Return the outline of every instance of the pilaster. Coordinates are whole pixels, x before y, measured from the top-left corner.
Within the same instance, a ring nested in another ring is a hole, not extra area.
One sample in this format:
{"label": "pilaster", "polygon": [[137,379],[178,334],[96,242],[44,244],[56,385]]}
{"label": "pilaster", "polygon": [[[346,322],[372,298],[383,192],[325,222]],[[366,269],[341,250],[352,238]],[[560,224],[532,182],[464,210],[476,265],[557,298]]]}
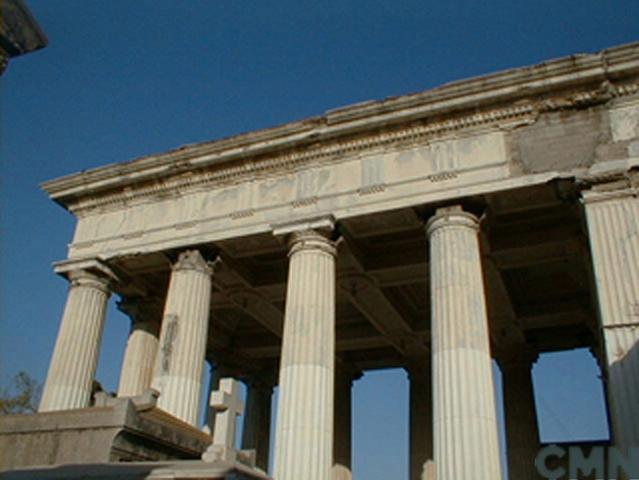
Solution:
{"label": "pilaster", "polygon": [[589,191],[583,192],[583,201],[589,236],[591,254],[594,270],[601,333],[605,351],[608,401],[611,416],[613,439],[616,445],[625,448],[639,445],[639,385],[639,192],[637,174],[633,179],[596,185]]}
{"label": "pilaster", "polygon": [[502,479],[498,441],[496,410],[488,328],[478,235],[479,223],[476,217],[458,207],[438,209],[426,226],[430,243],[431,323],[433,374],[434,455],[437,480],[451,480]]}
{"label": "pilaster", "polygon": [[274,476],[278,480],[330,480],[332,467],[335,340],[335,264],[336,248],[324,230],[307,228],[291,231],[288,227],[289,262],[284,329],[280,364],[278,413],[276,430]]}
{"label": "pilaster", "polygon": [[180,419],[195,426],[199,409],[203,366],[207,339],[211,292],[211,281],[212,269],[197,250],[190,250],[181,253],[173,268],[164,311],[152,385],[160,394],[157,406]]}
{"label": "pilaster", "polygon": [[131,329],[125,350],[118,389],[117,397],[132,397],[141,395],[150,387],[153,376],[153,370],[157,351],[160,322],[160,315],[155,304],[142,298],[124,300],[118,303],[118,308],[131,318]]}
{"label": "pilaster", "polygon": [[76,264],[72,262],[64,262],[56,266],[56,272],[66,276],[70,282],[68,295],[39,408],[39,412],[84,408],[90,406],[91,394],[99,353],[108,299],[110,295],[109,285],[116,277],[107,266],[97,259]]}

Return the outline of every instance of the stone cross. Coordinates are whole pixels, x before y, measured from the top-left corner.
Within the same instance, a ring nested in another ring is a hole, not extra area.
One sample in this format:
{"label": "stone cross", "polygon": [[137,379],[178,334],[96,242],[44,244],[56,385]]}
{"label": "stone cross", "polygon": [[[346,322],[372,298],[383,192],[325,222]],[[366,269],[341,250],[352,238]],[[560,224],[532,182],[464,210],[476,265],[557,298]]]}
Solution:
{"label": "stone cross", "polygon": [[239,395],[239,382],[231,378],[220,378],[218,390],[211,392],[210,405],[216,412],[215,424],[213,436],[213,443],[217,445],[223,445],[229,448],[234,448],[235,440],[236,418],[243,414],[244,406]]}
{"label": "stone cross", "polygon": [[202,456],[202,460],[210,462],[220,460],[230,462],[239,461],[253,467],[255,453],[235,450],[235,438],[236,420],[243,412],[244,406],[239,394],[239,382],[232,378],[222,378],[219,382],[218,390],[211,392],[210,399],[210,407],[216,411],[213,442]]}

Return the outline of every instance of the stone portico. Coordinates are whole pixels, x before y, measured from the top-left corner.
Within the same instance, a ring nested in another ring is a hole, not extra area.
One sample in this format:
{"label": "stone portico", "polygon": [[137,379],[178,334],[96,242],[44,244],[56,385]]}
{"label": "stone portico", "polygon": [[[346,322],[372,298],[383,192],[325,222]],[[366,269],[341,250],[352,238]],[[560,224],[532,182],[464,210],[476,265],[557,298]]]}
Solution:
{"label": "stone portico", "polygon": [[[539,353],[586,347],[600,360],[610,407],[613,442],[623,448],[639,444],[639,168],[639,44],[629,44],[591,55],[581,55],[450,84],[425,92],[333,110],[315,118],[82,172],[45,183],[43,189],[78,219],[67,259],[55,265],[56,272],[70,279],[69,292],[40,407],[41,413],[89,408],[108,296],[116,293],[132,322],[117,397],[135,397],[152,388],[159,392],[156,408],[198,429],[204,362],[216,370],[208,389],[215,390],[220,377],[236,377],[248,386],[243,446],[255,449],[258,466],[267,470],[270,446],[274,448],[273,476],[277,480],[347,480],[351,478],[351,386],[366,370],[406,368],[410,385],[410,480],[496,480],[502,477],[492,363],[496,359],[503,373],[509,478],[537,479],[533,459],[539,448],[531,369]],[[271,393],[278,385],[277,423],[270,425]],[[275,431],[275,445],[269,445],[269,430]]]}

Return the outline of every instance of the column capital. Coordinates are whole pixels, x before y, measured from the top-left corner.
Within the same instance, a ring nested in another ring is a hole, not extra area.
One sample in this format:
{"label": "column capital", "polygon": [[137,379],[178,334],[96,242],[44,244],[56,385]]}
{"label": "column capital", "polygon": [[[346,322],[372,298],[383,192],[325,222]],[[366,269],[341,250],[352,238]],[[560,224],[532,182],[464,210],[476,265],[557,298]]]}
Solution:
{"label": "column capital", "polygon": [[581,192],[581,202],[585,205],[612,200],[622,199],[630,197],[639,197],[639,187],[637,186],[630,185],[626,182],[611,182],[609,183],[595,186],[589,190],[585,190]]}
{"label": "column capital", "polygon": [[173,271],[178,271],[191,270],[200,272],[210,276],[213,272],[213,270],[211,262],[206,261],[199,250],[193,249],[195,250],[186,250],[180,253],[177,261],[172,266]]}
{"label": "column capital", "polygon": [[117,281],[117,277],[114,272],[113,272],[106,261],[96,257],[91,258],[69,259],[58,261],[53,263],[54,272],[62,276],[67,276],[70,272],[78,270],[85,270],[103,274],[105,276],[110,277]]}
{"label": "column capital", "polygon": [[285,236],[292,233],[297,232],[312,231],[333,233],[332,232],[335,228],[335,218],[331,215],[302,219],[271,225],[274,236]]}
{"label": "column capital", "polygon": [[337,252],[336,248],[338,242],[331,241],[331,236],[335,229],[335,219],[330,215],[325,216],[294,221],[276,225],[272,225],[273,234],[285,240],[289,249],[288,257],[300,251],[307,250],[319,250],[336,257]]}
{"label": "column capital", "polygon": [[289,251],[288,255],[289,257],[301,251],[310,250],[321,251],[335,257],[337,253],[337,250],[335,242],[331,241],[325,233],[317,230],[306,230],[304,231],[300,231],[289,233],[287,240]]}
{"label": "column capital", "polygon": [[590,168],[587,174],[577,179],[577,183],[581,191],[581,197],[582,203],[587,204],[599,202],[614,199],[639,196],[639,169],[637,164],[633,165],[624,160],[615,162],[608,162],[600,166],[596,165]]}
{"label": "column capital", "polygon": [[69,259],[54,263],[54,272],[62,276],[68,280],[72,287],[77,286],[89,286],[100,290],[108,294],[111,293],[110,288],[112,284],[118,282],[118,277],[105,262],[97,258],[91,258],[87,259]]}
{"label": "column capital", "polygon": [[460,205],[456,205],[437,209],[434,215],[427,221],[426,228],[427,235],[430,237],[437,230],[442,227],[463,227],[470,228],[476,231],[479,231],[479,219],[472,213],[463,210]]}
{"label": "column capital", "polygon": [[86,270],[77,270],[68,273],[67,277],[72,287],[79,286],[86,286],[98,289],[109,295],[111,294],[110,286],[112,281],[108,278]]}

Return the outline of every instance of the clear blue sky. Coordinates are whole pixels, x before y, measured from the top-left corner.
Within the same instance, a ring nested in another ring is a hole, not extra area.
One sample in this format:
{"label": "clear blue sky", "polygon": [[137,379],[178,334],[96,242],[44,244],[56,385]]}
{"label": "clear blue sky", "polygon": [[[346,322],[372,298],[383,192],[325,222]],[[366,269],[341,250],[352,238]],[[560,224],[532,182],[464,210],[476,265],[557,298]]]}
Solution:
{"label": "clear blue sky", "polygon": [[[639,29],[639,4],[638,0],[522,1],[321,1],[185,1],[84,1],[26,0],[51,42],[45,50],[12,60],[1,80],[1,204],[0,381],[22,369],[44,380],[66,294],[66,282],[52,274],[50,263],[64,258],[74,225],[72,216],[53,203],[37,188],[40,182],[72,172],[306,117],[343,105],[422,90],[459,79],[637,40]],[[407,384],[402,371],[367,375],[355,385],[354,440],[356,477],[368,480],[406,477]],[[545,438],[597,437],[605,435],[593,362],[583,353],[544,357],[534,370]],[[111,305],[97,377],[109,389],[115,389],[128,323]]]}

